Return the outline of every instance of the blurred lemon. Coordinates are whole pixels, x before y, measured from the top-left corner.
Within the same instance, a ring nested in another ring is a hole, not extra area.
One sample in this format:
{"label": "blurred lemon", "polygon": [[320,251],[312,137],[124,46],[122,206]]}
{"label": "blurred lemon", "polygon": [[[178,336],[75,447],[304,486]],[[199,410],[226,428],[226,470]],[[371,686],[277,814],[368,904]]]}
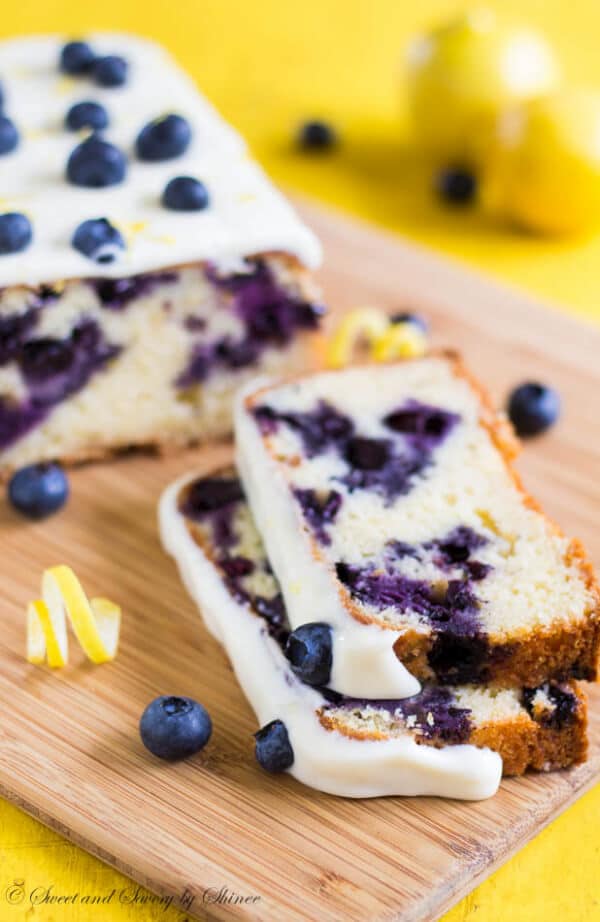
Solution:
{"label": "blurred lemon", "polygon": [[498,112],[511,104],[538,96],[550,90],[558,83],[559,70],[551,48],[543,38],[530,30],[510,28],[500,25],[493,12],[485,10],[474,10],[447,25],[413,41],[407,50],[408,99],[415,141],[419,149],[441,164],[459,163],[468,166],[478,165],[486,155],[488,141],[493,131]]}
{"label": "blurred lemon", "polygon": [[482,205],[491,211],[505,216],[527,229],[548,234],[565,234],[587,231],[600,221],[600,92],[573,88],[564,88],[543,99],[534,101],[502,115],[498,121],[496,143],[485,169],[481,189]]}

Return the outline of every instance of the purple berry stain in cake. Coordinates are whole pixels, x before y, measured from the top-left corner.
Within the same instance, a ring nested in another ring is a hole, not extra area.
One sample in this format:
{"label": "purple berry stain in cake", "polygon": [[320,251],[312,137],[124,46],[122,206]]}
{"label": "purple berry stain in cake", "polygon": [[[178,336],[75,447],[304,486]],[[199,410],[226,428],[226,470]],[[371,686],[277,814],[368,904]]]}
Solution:
{"label": "purple berry stain in cake", "polygon": [[302,509],[305,519],[315,536],[323,545],[328,545],[332,542],[326,530],[326,526],[334,522],[342,502],[342,495],[334,489],[321,497],[313,489],[294,489],[294,495]]}
{"label": "purple berry stain in cake", "polygon": [[43,337],[21,341],[13,358],[20,370],[28,391],[26,399],[17,404],[0,398],[0,448],[6,448],[43,421],[54,407],[83,388],[93,375],[119,354],[121,348],[106,341],[97,323],[92,320],[85,320],[73,329],[71,333],[63,339]]}
{"label": "purple berry stain in cake", "polygon": [[161,287],[178,281],[178,273],[162,271],[162,272],[147,273],[125,278],[104,278],[90,279],[88,283],[96,292],[103,308],[112,311],[120,311],[125,309],[132,301],[148,296]]}
{"label": "purple berry stain in cake", "polygon": [[[341,561],[336,564],[336,575],[355,600],[380,610],[390,608],[399,614],[412,612],[430,624],[435,635],[428,656],[429,664],[439,680],[450,684],[485,680],[491,665],[491,655],[487,639],[481,628],[479,614],[479,602],[472,589],[472,584],[485,578],[492,569],[488,564],[472,559],[471,555],[488,543],[488,539],[466,526],[459,526],[440,539],[413,546],[405,542],[391,541],[385,547],[381,565],[356,566]],[[440,571],[440,580],[434,583],[401,574],[396,562],[409,558],[422,562],[433,562]],[[494,662],[504,655],[502,649],[495,649]]]}
{"label": "purple berry stain in cake", "polygon": [[177,387],[186,388],[205,380],[214,369],[241,369],[257,363],[265,349],[272,347],[280,348],[289,344],[298,330],[314,330],[318,328],[323,309],[320,305],[300,299],[281,285],[263,260],[255,260],[249,267],[248,272],[220,276],[211,265],[205,269],[207,280],[224,294],[227,302],[223,307],[228,308],[240,320],[243,330],[238,336],[226,335],[214,340],[203,339],[194,346],[187,366],[175,382]]}
{"label": "purple berry stain in cake", "polygon": [[203,523],[209,521],[213,532],[213,539],[218,550],[222,555],[236,543],[232,525],[237,505],[245,499],[239,479],[232,477],[208,477],[195,481],[187,487],[179,504],[179,511],[191,520]]}
{"label": "purple berry stain in cake", "polygon": [[[579,701],[576,695],[568,688],[556,683],[549,683],[538,688],[525,688],[522,692],[522,704],[532,718],[546,728],[559,730],[575,721],[579,705]],[[539,691],[543,692],[543,697],[547,699],[549,703],[548,708],[542,708],[538,711],[535,706],[534,699]]]}
{"label": "purple berry stain in cake", "polygon": [[266,559],[253,560],[236,552],[238,540],[235,529],[235,517],[245,499],[240,480],[235,477],[207,477],[194,481],[185,488],[178,503],[179,512],[191,520],[210,527],[212,542],[216,552],[215,563],[221,569],[226,586],[236,600],[250,607],[265,621],[268,632],[281,646],[285,645],[289,631],[283,599],[279,592],[270,597],[251,592],[244,585],[244,580],[260,568],[270,573],[270,568]]}
{"label": "purple berry stain in cake", "polygon": [[467,708],[458,707],[450,689],[441,687],[424,687],[417,695],[403,699],[380,699],[376,700],[358,699],[342,696],[330,690],[322,690],[329,703],[325,708],[342,708],[350,710],[363,710],[370,707],[383,710],[403,720],[407,726],[425,740],[436,743],[459,744],[467,741],[471,731],[471,711]]}
{"label": "purple berry stain in cake", "polygon": [[325,400],[320,400],[314,410],[304,412],[275,410],[267,405],[259,405],[252,412],[263,436],[273,435],[282,424],[293,430],[301,441],[305,455],[310,459],[329,451],[335,451],[346,463],[348,471],[335,479],[351,492],[358,490],[371,490],[382,496],[387,504],[410,491],[416,478],[432,463],[433,452],[445,440],[459,420],[459,416],[446,410],[411,400],[385,417],[382,423],[391,434],[385,438],[366,437],[357,433],[354,422]]}
{"label": "purple berry stain in cake", "polygon": [[325,400],[320,400],[314,410],[305,412],[295,411],[277,411],[268,406],[258,406],[252,411],[262,435],[273,435],[281,423],[285,424],[295,432],[301,440],[306,457],[312,458],[334,448],[343,453],[346,444],[354,432],[354,425],[351,419],[339,411]]}

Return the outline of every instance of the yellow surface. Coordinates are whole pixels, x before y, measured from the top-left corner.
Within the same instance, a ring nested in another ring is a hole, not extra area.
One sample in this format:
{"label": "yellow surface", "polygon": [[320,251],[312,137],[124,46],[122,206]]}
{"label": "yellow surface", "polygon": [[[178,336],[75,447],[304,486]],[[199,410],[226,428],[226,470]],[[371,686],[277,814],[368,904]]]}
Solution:
{"label": "yellow surface", "polygon": [[[430,195],[426,174],[407,149],[400,117],[399,50],[413,32],[466,5],[447,0],[303,0],[302,4],[283,0],[91,0],[5,0],[0,18],[0,34],[53,31],[75,34],[94,28],[130,29],[158,38],[173,50],[229,119],[245,133],[257,154],[277,180],[463,259],[540,295],[564,303],[571,310],[600,321],[600,237],[560,243],[523,236],[472,213],[445,211]],[[10,806],[0,802],[0,920],[86,921],[183,920],[184,911],[143,902],[144,895],[119,875]],[[600,791],[598,786],[446,916],[446,922],[555,922],[592,922],[600,919]],[[568,79],[600,84],[600,6],[596,0],[497,0],[488,4],[540,28],[556,43]],[[297,122],[312,115],[324,116],[336,123],[344,142],[332,156],[307,158],[291,151],[290,136]],[[50,896],[75,894],[110,898],[103,903],[43,903],[32,908],[16,882],[24,881],[24,890],[53,887]]]}

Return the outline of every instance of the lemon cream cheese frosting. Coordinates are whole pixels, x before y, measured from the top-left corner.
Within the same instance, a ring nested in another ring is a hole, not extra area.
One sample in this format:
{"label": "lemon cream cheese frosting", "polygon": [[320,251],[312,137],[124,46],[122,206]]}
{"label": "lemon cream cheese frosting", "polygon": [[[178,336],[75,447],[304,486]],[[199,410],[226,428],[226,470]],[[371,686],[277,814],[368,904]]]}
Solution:
{"label": "lemon cream cheese frosting", "polygon": [[[257,735],[257,759],[268,771],[287,769],[301,782],[336,795],[358,797],[425,794],[474,799],[490,796],[496,791],[501,774],[520,774],[530,767],[541,770],[564,767],[585,757],[586,744],[586,712],[584,699],[574,683],[550,682],[536,689],[426,685],[417,694],[401,699],[354,698],[338,694],[325,685],[308,684],[298,673],[294,641],[283,598],[235,471],[218,469],[201,476],[186,476],[167,488],[159,504],[160,531],[165,549],[174,557],[186,587],[200,609],[207,627],[225,648],[241,686],[256,713],[261,729]],[[264,740],[269,740],[269,762],[264,764]]]}
{"label": "lemon cream cheese frosting", "polygon": [[[115,278],[199,260],[208,260],[224,268],[238,268],[243,257],[274,251],[290,252],[304,265],[313,268],[321,261],[319,244],[251,158],[243,139],[228,126],[161,46],[140,38],[121,34],[98,34],[85,38],[99,60],[112,55],[123,59],[128,69],[122,86],[102,86],[92,72],[74,75],[60,71],[61,40],[56,37],[32,37],[6,40],[0,43],[0,74],[4,99],[3,110],[19,131],[19,144],[10,152],[0,156],[0,195],[2,212],[24,212],[32,226],[32,242],[24,251],[0,257],[0,286],[43,283],[90,275],[91,263],[71,245],[73,235],[82,221],[104,217],[119,229],[127,245],[115,260],[102,264],[102,276]],[[101,137],[124,156],[125,178],[109,186],[83,187],[67,180],[67,165],[74,150],[90,132],[85,126],[80,132],[68,130],[65,121],[72,106],[86,100],[101,104],[108,120]],[[142,160],[135,141],[146,125],[171,113],[182,117],[189,127],[189,143],[181,155],[163,160]],[[178,176],[196,177],[204,183],[209,200],[208,207],[194,212],[170,210],[160,202],[167,183]]]}
{"label": "lemon cream cheese frosting", "polygon": [[227,125],[160,46],[129,35],[101,34],[66,43],[55,36],[0,41],[0,475],[28,463],[50,459],[83,461],[134,446],[172,447],[226,435],[230,431],[232,398],[237,387],[256,374],[305,369],[313,363],[323,305],[310,273],[321,259],[318,241],[250,157],[242,139]]}

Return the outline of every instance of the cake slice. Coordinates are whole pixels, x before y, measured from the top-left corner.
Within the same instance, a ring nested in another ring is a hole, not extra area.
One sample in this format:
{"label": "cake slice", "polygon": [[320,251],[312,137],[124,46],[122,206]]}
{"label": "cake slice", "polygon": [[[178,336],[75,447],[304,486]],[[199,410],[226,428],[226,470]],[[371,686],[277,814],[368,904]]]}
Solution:
{"label": "cake slice", "polygon": [[453,355],[438,355],[402,363],[321,373],[257,389],[240,401],[236,422],[238,464],[247,497],[282,589],[291,626],[317,621],[327,623],[333,631],[332,688],[355,697],[400,697],[415,693],[407,678],[450,684],[494,683],[505,687],[538,686],[552,679],[597,678],[600,610],[598,588],[580,543],[566,538],[525,492],[512,465],[514,442],[504,423],[494,414],[485,395]]}
{"label": "cake slice", "polygon": [[426,685],[418,695],[402,700],[356,700],[300,682],[284,652],[290,629],[281,592],[268,561],[237,476],[230,470],[217,470],[201,478],[185,477],[168,488],[161,499],[159,514],[162,542],[177,563],[186,586],[201,611],[207,626],[225,648],[240,684],[262,725],[281,720],[293,752],[290,772],[304,783],[333,794],[355,797],[426,794],[476,799],[494,794],[503,768],[504,774],[520,774],[528,768],[546,770],[565,767],[586,757],[586,707],[584,697],[574,683],[547,683],[540,688],[510,689]]}
{"label": "cake slice", "polygon": [[[311,366],[322,309],[310,272],[321,261],[319,243],[252,160],[242,139],[223,121],[161,47],[130,35],[98,34],[87,39],[88,59],[81,59],[57,37],[18,38],[0,42],[3,112],[13,122],[12,148],[0,151],[0,473],[41,459],[83,460],[133,445],[174,446],[230,433],[232,393],[252,375],[302,369]],[[121,63],[114,73],[105,63],[116,56]]]}

